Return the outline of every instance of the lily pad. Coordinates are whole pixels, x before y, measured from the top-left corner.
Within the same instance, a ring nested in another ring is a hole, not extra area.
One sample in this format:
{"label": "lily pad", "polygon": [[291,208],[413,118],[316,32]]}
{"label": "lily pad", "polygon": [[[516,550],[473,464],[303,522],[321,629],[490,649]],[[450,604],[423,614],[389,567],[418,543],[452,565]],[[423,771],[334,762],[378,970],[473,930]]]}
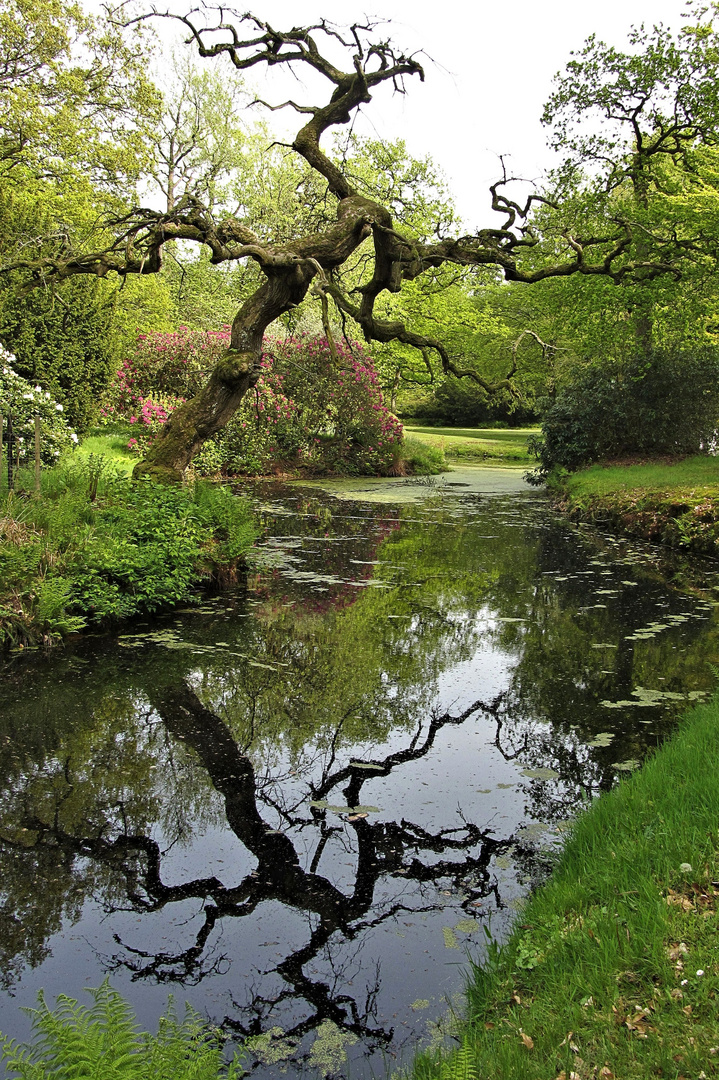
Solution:
{"label": "lily pad", "polygon": [[530,769],[529,768],[521,770],[521,775],[542,780],[549,780],[558,778],[560,774],[555,770],[548,768],[544,768]]}

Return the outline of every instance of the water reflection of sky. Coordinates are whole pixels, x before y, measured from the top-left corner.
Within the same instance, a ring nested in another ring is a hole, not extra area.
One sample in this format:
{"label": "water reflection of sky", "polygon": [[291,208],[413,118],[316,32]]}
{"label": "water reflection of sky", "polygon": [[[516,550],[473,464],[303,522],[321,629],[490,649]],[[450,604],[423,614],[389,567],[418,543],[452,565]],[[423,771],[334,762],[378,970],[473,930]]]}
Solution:
{"label": "water reflection of sky", "polygon": [[55,656],[11,659],[0,698],[1,866],[0,946],[6,991],[0,1004],[0,1028],[22,1038],[28,1025],[17,1006],[32,1003],[38,988],[77,995],[106,976],[132,1001],[144,1026],[153,1026],[171,991],[254,1048],[259,1077],[319,1065],[358,1078],[400,1061],[419,1040],[444,1035],[435,1025],[461,987],[466,950],[480,956],[486,927],[501,938],[577,807],[626,773],[665,735],[678,712],[713,687],[716,649],[714,566],[669,561],[651,549],[570,527],[537,494],[457,495],[430,487],[408,504],[338,500],[324,492],[268,487],[257,492],[266,528],[245,590],[203,599],[198,607],[71,645]]}

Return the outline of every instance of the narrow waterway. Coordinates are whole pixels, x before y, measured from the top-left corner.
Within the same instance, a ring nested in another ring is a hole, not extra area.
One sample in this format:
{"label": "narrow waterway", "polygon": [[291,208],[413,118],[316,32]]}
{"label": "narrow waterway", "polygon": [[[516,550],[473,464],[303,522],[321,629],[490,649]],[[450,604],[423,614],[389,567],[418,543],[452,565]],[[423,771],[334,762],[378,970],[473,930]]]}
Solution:
{"label": "narrow waterway", "polygon": [[106,978],[132,1002],[142,1026],[154,1028],[171,992],[248,1046],[257,1078],[321,1075],[366,1080],[406,1063],[417,1043],[449,1038],[467,956],[482,957],[488,938],[504,936],[530,887],[543,877],[576,808],[630,773],[670,730],[679,712],[713,690],[719,657],[717,564],[674,560],[664,552],[570,525],[513,473],[467,469],[436,481],[252,488],[265,529],[245,586],[152,621],[73,642],[52,654],[14,655],[4,662],[0,692],[0,1030],[25,1039],[30,1022],[19,1006],[35,1004],[38,990],[77,997]]}

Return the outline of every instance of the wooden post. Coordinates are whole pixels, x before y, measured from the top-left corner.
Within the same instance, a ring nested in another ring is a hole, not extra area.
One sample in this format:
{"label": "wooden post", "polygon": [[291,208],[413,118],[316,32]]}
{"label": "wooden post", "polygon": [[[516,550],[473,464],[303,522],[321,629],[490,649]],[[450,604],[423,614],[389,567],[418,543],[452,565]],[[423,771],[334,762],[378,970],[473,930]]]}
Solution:
{"label": "wooden post", "polygon": [[41,418],[37,414],[34,419],[35,451],[35,493],[38,498],[40,494],[40,481],[41,461],[40,457],[41,437]]}
{"label": "wooden post", "polygon": [[13,436],[12,413],[10,410],[8,414],[7,435],[7,450],[8,464],[7,468],[8,482],[8,492],[12,491],[13,487]]}

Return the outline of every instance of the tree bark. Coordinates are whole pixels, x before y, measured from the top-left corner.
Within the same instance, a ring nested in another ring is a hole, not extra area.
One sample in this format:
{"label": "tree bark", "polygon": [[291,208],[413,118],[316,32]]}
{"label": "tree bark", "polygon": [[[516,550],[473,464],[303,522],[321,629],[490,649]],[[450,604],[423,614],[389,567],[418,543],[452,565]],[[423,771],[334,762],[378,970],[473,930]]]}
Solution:
{"label": "tree bark", "polygon": [[212,372],[206,384],[196,396],[174,411],[164,425],[142,461],[134,468],[135,478],[146,477],[165,482],[180,482],[188,465],[207,439],[225,426],[237,410],[244,396],[259,379],[263,337],[267,326],[302,300],[316,271],[312,264],[299,264],[270,276],[241,308],[233,322],[228,351]]}

